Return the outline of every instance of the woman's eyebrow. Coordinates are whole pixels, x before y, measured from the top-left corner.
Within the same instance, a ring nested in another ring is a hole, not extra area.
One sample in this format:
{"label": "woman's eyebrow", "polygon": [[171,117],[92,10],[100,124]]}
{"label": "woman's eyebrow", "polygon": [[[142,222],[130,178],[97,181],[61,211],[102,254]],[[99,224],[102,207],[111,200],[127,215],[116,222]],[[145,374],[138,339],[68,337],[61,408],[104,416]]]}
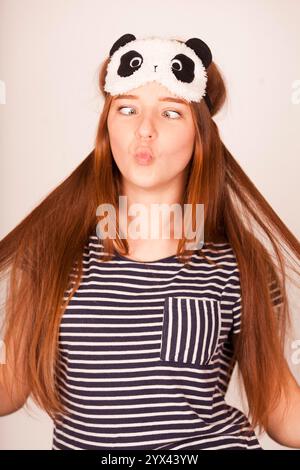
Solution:
{"label": "woman's eyebrow", "polygon": [[[163,97],[159,98],[159,101],[164,102],[175,102],[181,104],[187,105],[187,102],[179,98],[167,97]],[[115,101],[119,99],[139,99],[139,97],[135,95],[128,94],[126,95],[121,95],[116,97],[115,100]]]}

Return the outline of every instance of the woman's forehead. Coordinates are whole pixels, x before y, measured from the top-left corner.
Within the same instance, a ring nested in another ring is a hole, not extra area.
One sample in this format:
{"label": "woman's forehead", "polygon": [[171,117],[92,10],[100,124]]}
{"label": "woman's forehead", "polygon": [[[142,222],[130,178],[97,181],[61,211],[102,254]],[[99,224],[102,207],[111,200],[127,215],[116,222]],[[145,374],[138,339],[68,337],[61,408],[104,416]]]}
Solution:
{"label": "woman's forehead", "polygon": [[171,102],[176,102],[182,104],[188,104],[188,102],[170,91],[168,88],[154,81],[153,81],[133,89],[125,93],[114,96],[113,100],[131,99],[152,101],[152,100],[164,102],[168,101]]}

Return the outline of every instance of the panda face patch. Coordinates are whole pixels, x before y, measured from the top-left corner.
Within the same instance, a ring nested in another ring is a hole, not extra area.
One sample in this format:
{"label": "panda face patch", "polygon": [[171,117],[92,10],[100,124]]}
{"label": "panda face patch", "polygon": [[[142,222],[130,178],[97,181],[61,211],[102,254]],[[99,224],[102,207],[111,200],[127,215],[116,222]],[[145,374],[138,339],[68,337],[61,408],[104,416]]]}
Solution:
{"label": "panda face patch", "polygon": [[[148,38],[144,39],[130,39],[125,44],[120,46],[112,53],[110,62],[108,63],[107,72],[104,89],[112,95],[116,95],[125,93],[151,81],[157,81],[169,89],[171,93],[188,101],[194,101],[199,102],[204,95],[207,81],[207,76],[206,69],[199,55],[199,51],[195,51],[186,43],[182,43],[176,40],[160,38]],[[121,39],[126,37],[136,38],[131,35],[124,35]],[[199,41],[203,44],[200,39],[194,39],[189,41]]]}

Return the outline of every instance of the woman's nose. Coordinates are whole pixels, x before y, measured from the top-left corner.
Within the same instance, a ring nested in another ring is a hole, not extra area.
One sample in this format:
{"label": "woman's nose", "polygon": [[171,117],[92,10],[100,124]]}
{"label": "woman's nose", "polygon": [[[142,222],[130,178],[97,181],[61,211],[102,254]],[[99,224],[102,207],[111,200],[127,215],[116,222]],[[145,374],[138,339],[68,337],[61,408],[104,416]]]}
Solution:
{"label": "woman's nose", "polygon": [[141,121],[138,127],[137,132],[142,136],[147,136],[152,135],[152,137],[155,133],[156,132],[154,123],[152,119],[148,117],[144,117]]}

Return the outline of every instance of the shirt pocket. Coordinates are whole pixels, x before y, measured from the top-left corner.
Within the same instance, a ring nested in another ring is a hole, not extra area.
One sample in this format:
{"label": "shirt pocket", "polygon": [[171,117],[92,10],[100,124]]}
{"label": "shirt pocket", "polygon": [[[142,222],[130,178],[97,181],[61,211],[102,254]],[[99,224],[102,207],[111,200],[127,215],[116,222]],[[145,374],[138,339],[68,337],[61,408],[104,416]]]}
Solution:
{"label": "shirt pocket", "polygon": [[186,364],[194,366],[204,366],[210,364],[218,346],[221,326],[221,319],[220,302],[214,299],[201,299],[193,297],[180,297],[170,296],[165,299],[163,315],[162,335],[161,340],[160,359],[167,362]]}

